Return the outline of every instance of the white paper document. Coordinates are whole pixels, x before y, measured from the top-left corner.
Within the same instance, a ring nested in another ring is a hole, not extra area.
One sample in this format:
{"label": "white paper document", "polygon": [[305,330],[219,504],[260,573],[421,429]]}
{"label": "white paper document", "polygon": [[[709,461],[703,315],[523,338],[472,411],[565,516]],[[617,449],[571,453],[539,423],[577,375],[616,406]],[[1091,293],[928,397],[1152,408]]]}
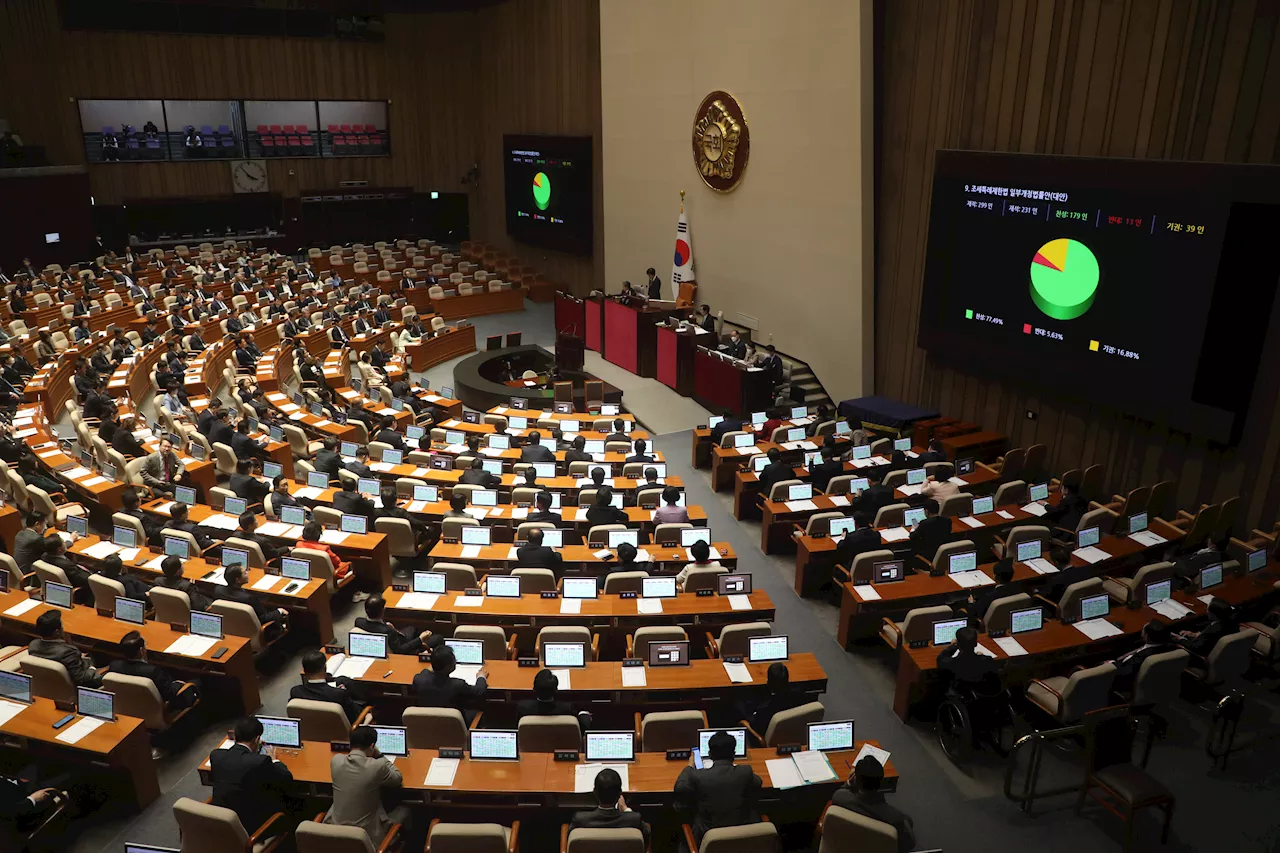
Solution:
{"label": "white paper document", "polygon": [[475,595],[470,596],[464,595],[460,595],[455,597],[454,604],[455,607],[461,607],[480,608],[484,604],[485,596]]}
{"label": "white paper document", "polygon": [[888,765],[891,753],[888,751],[870,744],[864,744],[855,758],[852,763],[855,767],[859,761],[865,757],[870,756],[876,759],[880,764],[882,768]]}
{"label": "white paper document", "polygon": [[1207,606],[1211,603],[1214,597],[1212,594],[1204,594],[1196,598]]}
{"label": "white paper document", "polygon": [[1024,563],[1038,574],[1042,575],[1055,573],[1059,570],[1051,562],[1043,558],[1035,558]]}
{"label": "white paper document", "polygon": [[724,662],[723,665],[725,671],[732,683],[752,683],[752,678],[747,666],[743,663],[734,663]]}
{"label": "white paper document", "polygon": [[340,545],[351,535],[345,532],[332,530],[324,530],[321,535],[321,542],[327,544]]}
{"label": "white paper document", "polygon": [[872,584],[856,584],[852,587],[854,592],[862,602],[881,600],[881,597],[877,589]]}
{"label": "white paper document", "polygon": [[653,561],[653,555],[646,550],[642,548],[637,550],[635,560],[636,563],[647,563]]}
{"label": "white paper document", "polygon": [[812,500],[806,499],[801,500],[785,501],[785,505],[790,512],[797,512],[812,511],[817,509],[817,505]]}
{"label": "white paper document", "polygon": [[136,547],[132,548],[125,548],[120,551],[119,555],[122,561],[128,563],[136,559],[141,549]]}
{"label": "white paper document", "polygon": [[453,675],[463,680],[469,685],[474,686],[478,679],[482,667],[479,665],[459,665],[454,670]]}
{"label": "white paper document", "polygon": [[1028,654],[1015,637],[1001,637],[993,639],[997,646],[1008,656],[1018,656]]}
{"label": "white paper document", "polygon": [[766,759],[766,767],[769,777],[769,786],[775,789],[783,790],[803,786],[805,782],[792,758]]}
{"label": "white paper document", "polygon": [[1094,564],[1103,560],[1108,559],[1111,555],[1107,552],[1095,546],[1088,546],[1072,551],[1073,556],[1076,556],[1090,564]]}
{"label": "white paper document", "polygon": [[736,448],[738,455],[747,456],[755,454],[759,452],[754,444],[752,446]]}
{"label": "white paper document", "polygon": [[259,526],[258,531],[267,536],[274,537],[282,537],[287,535],[292,526],[278,522],[268,522]]}
{"label": "white paper document", "polygon": [[239,524],[238,518],[228,515],[220,513],[214,513],[203,520],[199,522],[200,526],[209,527],[230,531],[238,530]]}
{"label": "white paper document", "polygon": [[226,567],[220,567],[215,570],[207,577],[202,579],[208,582],[218,585],[226,585],[225,575]]}
{"label": "white paper document", "polygon": [[1122,630],[1104,619],[1090,619],[1074,623],[1074,627],[1087,637],[1094,640],[1123,634]]}
{"label": "white paper document", "polygon": [[905,484],[897,487],[898,491],[905,495],[912,496],[918,495],[923,490],[924,486],[923,484]]}
{"label": "white paper document", "polygon": [[793,754],[792,758],[802,777],[808,783],[814,783],[827,781],[837,778],[835,772],[825,754],[819,751],[805,751]]}
{"label": "white paper document", "polygon": [[82,487],[90,487],[109,482],[108,478],[100,476],[94,476],[79,482]]}
{"label": "white paper document", "polygon": [[83,553],[87,556],[99,560],[105,559],[106,557],[124,550],[109,541],[101,541],[84,549]]}
{"label": "white paper document", "polygon": [[56,740],[70,744],[75,744],[104,724],[104,720],[91,717],[84,717],[56,736]]}
{"label": "white paper document", "polygon": [[294,492],[294,496],[299,499],[309,499],[313,500],[319,498],[325,490],[313,487],[303,487]]}
{"label": "white paper document", "polygon": [[431,610],[435,605],[439,597],[437,594],[412,592],[402,593],[402,595],[396,607],[418,610]]}
{"label": "white paper document", "polygon": [[5,724],[28,707],[26,704],[5,700],[0,700],[0,725]]}
{"label": "white paper document", "polygon": [[948,479],[948,482],[959,487],[963,487],[968,485],[967,481],[960,477],[956,476],[953,476]]}
{"label": "white paper document", "polygon": [[177,639],[166,649],[166,653],[197,657],[203,656],[217,642],[217,638],[212,638],[187,634]]}
{"label": "white paper document", "polygon": [[561,598],[559,612],[563,615],[577,615],[581,613],[581,599],[567,598]]}
{"label": "white paper document", "polygon": [[460,555],[462,558],[473,559],[479,557],[481,546],[479,545],[463,545],[461,549]]}
{"label": "white paper document", "polygon": [[892,527],[881,531],[881,537],[886,542],[904,541],[910,538],[910,532],[905,527]]}
{"label": "white paper document", "polygon": [[429,769],[424,781],[424,785],[435,787],[452,787],[460,759],[444,758],[437,757],[432,759]]}
{"label": "white paper document", "polygon": [[1003,510],[996,510],[996,514],[1000,517],[1007,520],[1011,520],[1015,517],[1010,513]]}
{"label": "white paper document", "polygon": [[12,606],[4,611],[4,615],[11,616],[19,616],[33,609],[43,603],[38,599],[27,599]]}
{"label": "white paper document", "polygon": [[974,529],[984,527],[984,523],[978,519],[972,516],[960,517],[960,521],[969,527]]}
{"label": "white paper document", "polygon": [[636,598],[638,614],[651,615],[663,613],[662,600],[655,598]]}
{"label": "white paper document", "polygon": [[81,466],[77,466],[61,472],[64,477],[74,480],[76,480],[91,474],[91,470]]}
{"label": "white paper document", "polygon": [[375,659],[363,657],[346,657],[334,673],[335,677],[345,677],[357,679],[363,676],[367,671]]}
{"label": "white paper document", "polygon": [[1184,618],[1194,612],[1191,609],[1172,599],[1165,599],[1153,605],[1150,605],[1152,609],[1171,620],[1176,620]]}
{"label": "white paper document", "polygon": [[1047,513],[1047,509],[1041,504],[1037,502],[1032,502],[1021,507],[1021,509],[1031,515],[1038,517],[1043,516]]}
{"label": "white paper document", "polygon": [[646,668],[641,666],[634,666],[632,667],[622,667],[622,683],[624,687],[635,688],[642,688],[647,686]]}
{"label": "white paper document", "polygon": [[846,495],[836,495],[829,498],[833,506],[838,507],[848,507],[850,504],[850,498]]}
{"label": "white paper document", "polygon": [[511,509],[510,514],[511,519],[522,520],[527,519],[530,510],[526,507],[516,507]]}
{"label": "white paper document", "polygon": [[575,769],[575,793],[589,793],[593,791],[595,776],[604,769],[614,769],[621,778],[623,791],[629,790],[629,764],[616,764],[594,763],[592,764],[578,764]]}
{"label": "white paper document", "polygon": [[550,671],[556,677],[558,688],[562,690],[571,690],[571,670],[567,669],[554,669]]}
{"label": "white paper document", "polygon": [[1132,539],[1145,546],[1151,547],[1167,542],[1167,539],[1149,530],[1145,530],[1131,535]]}
{"label": "white paper document", "polygon": [[749,595],[743,594],[733,594],[727,596],[732,611],[743,611],[750,610],[752,606]]}
{"label": "white paper document", "polygon": [[271,575],[265,575],[250,586],[253,590],[269,591],[281,580],[281,576]]}
{"label": "white paper document", "polygon": [[962,588],[972,588],[987,585],[994,585],[994,580],[983,572],[979,570],[973,570],[971,571],[957,572],[946,575],[953,581]]}

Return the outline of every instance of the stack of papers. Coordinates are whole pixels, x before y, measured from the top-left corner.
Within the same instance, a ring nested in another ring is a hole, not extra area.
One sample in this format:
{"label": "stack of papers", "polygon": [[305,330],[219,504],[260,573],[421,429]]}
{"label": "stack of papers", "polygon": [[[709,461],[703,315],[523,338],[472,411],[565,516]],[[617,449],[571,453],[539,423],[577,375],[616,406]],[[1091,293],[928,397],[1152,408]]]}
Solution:
{"label": "stack of papers", "polygon": [[111,555],[122,551],[123,549],[109,541],[101,541],[84,549],[83,554],[97,560],[102,560]]}
{"label": "stack of papers", "polygon": [[723,665],[725,671],[732,683],[752,683],[752,678],[747,666],[743,663],[734,663],[724,662]]}
{"label": "stack of papers", "polygon": [[963,487],[968,485],[967,481],[960,477],[956,476],[953,476],[948,479],[948,482],[959,487]]}
{"label": "stack of papers", "polygon": [[321,542],[326,544],[339,545],[343,543],[348,538],[350,534],[340,531],[325,529],[321,535]]}
{"label": "stack of papers", "polygon": [[995,583],[993,579],[980,570],[971,570],[973,571],[957,572],[949,574],[948,577],[956,583],[962,588],[972,588],[985,585],[992,585]]}
{"label": "stack of papers", "polygon": [[481,546],[479,545],[462,545],[460,555],[463,558],[472,559],[479,558]]}
{"label": "stack of papers", "polygon": [[335,668],[334,677],[345,677],[357,679],[363,676],[367,671],[375,659],[362,657],[347,657]]}
{"label": "stack of papers", "polygon": [[453,759],[437,757],[432,759],[429,769],[424,781],[424,785],[435,787],[452,787],[460,761],[459,759]]}
{"label": "stack of papers", "polygon": [[638,614],[651,615],[663,613],[662,599],[652,598],[637,598],[637,610]]}
{"label": "stack of papers", "polygon": [[810,784],[828,781],[838,778],[827,757],[822,751],[807,751],[794,753],[791,757],[800,775],[806,784]]}
{"label": "stack of papers", "polygon": [[1184,618],[1194,612],[1191,609],[1172,599],[1165,599],[1149,607],[1172,621]]}
{"label": "stack of papers", "polygon": [[213,638],[187,634],[179,638],[165,649],[165,653],[197,657],[203,656],[218,641]]}
{"label": "stack of papers", "polygon": [[975,651],[979,654],[981,654],[991,658],[996,659],[997,657],[996,653],[991,650],[980,643],[975,646]]}
{"label": "stack of papers", "polygon": [[802,500],[786,501],[785,505],[790,512],[797,512],[812,511],[817,509],[817,505],[811,500],[807,499]]}
{"label": "stack of papers", "polygon": [[624,687],[635,688],[642,688],[647,686],[646,668],[641,666],[635,666],[633,667],[622,667],[622,683]]}
{"label": "stack of papers", "polygon": [[253,590],[269,591],[281,580],[281,576],[271,575],[265,575],[250,586]]}
{"label": "stack of papers", "polygon": [[402,593],[402,595],[397,606],[403,608],[419,610],[431,610],[440,596],[437,594],[413,592]]}
{"label": "stack of papers", "polygon": [[755,445],[736,448],[738,454],[743,456],[752,455],[758,452]]}
{"label": "stack of papers", "polygon": [[317,499],[322,495],[324,490],[313,487],[303,487],[294,492],[294,497],[301,499]]}
{"label": "stack of papers", "polygon": [[454,604],[455,607],[470,607],[477,608],[482,607],[485,597],[481,595],[461,595],[455,597]]}
{"label": "stack of papers", "polygon": [[1043,516],[1047,513],[1047,509],[1041,504],[1037,502],[1033,502],[1021,507],[1021,509],[1031,515],[1039,517]]}
{"label": "stack of papers", "polygon": [[1076,550],[1072,552],[1074,556],[1078,557],[1090,564],[1096,563],[1109,558],[1110,554],[1095,546],[1088,546]]}
{"label": "stack of papers", "polygon": [[743,594],[733,594],[727,596],[732,611],[745,611],[751,609],[751,603],[749,595]]}
{"label": "stack of papers", "polygon": [[109,481],[106,477],[98,476],[94,476],[79,482],[82,487],[92,487]]}
{"label": "stack of papers", "polygon": [[881,531],[881,537],[886,542],[890,542],[903,541],[909,539],[910,534],[905,527],[893,527]]}
{"label": "stack of papers", "polygon": [[221,513],[214,513],[203,520],[199,522],[200,526],[209,527],[230,531],[236,531],[239,527],[239,522],[237,518]]}
{"label": "stack of papers", "polygon": [[972,516],[960,517],[960,521],[971,528],[980,528],[985,526],[983,522]]}
{"label": "stack of papers", "polygon": [[769,787],[779,790],[784,790],[803,786],[805,782],[791,756],[783,758],[769,759],[766,763]]}
{"label": "stack of papers", "polygon": [[1026,650],[1015,637],[1001,637],[994,640],[995,644],[1009,657],[1028,654]]}
{"label": "stack of papers", "polygon": [[21,703],[5,700],[0,700],[0,725],[5,724],[28,707],[27,705]]}
{"label": "stack of papers", "polygon": [[897,487],[898,491],[906,495],[911,496],[918,495],[923,490],[924,486],[923,484],[910,485],[911,484],[904,484]]}
{"label": "stack of papers", "polygon": [[571,690],[571,670],[567,669],[555,669],[550,671],[556,677],[558,688],[562,690]]}
{"label": "stack of papers", "polygon": [[19,616],[33,609],[43,603],[38,599],[28,599],[12,606],[4,611],[4,615],[13,616]]}
{"label": "stack of papers", "polygon": [[561,598],[560,603],[559,613],[563,615],[577,615],[581,613],[581,599]]}
{"label": "stack of papers", "polygon": [[996,510],[996,514],[1000,517],[1007,520],[1011,520],[1015,517],[1012,514],[1004,510]]}
{"label": "stack of papers", "polygon": [[1058,570],[1051,562],[1043,558],[1035,558],[1024,563],[1038,574],[1044,575],[1057,572]]}
{"label": "stack of papers", "polygon": [[83,717],[55,737],[57,740],[69,744],[75,744],[104,724],[104,720],[91,717]]}
{"label": "stack of papers", "polygon": [[1149,530],[1145,530],[1131,535],[1131,538],[1143,545],[1150,547],[1165,543],[1167,539]]}
{"label": "stack of papers", "polygon": [[867,584],[855,584],[852,588],[855,593],[862,602],[880,600],[881,596],[874,586]]}
{"label": "stack of papers", "polygon": [[487,508],[483,507],[468,507],[463,510],[465,514],[466,514],[478,520],[483,520],[488,514]]}
{"label": "stack of papers", "polygon": [[1074,623],[1074,627],[1087,637],[1094,640],[1123,634],[1122,630],[1105,619],[1098,618],[1086,620]]}
{"label": "stack of papers", "polygon": [[618,773],[621,778],[623,791],[629,790],[629,765],[624,763],[613,764],[597,763],[577,765],[575,769],[575,793],[589,793],[593,791],[595,776],[604,769],[612,769]]}
{"label": "stack of papers", "polygon": [[463,680],[469,685],[474,686],[478,680],[479,674],[482,668],[480,665],[458,665],[453,672],[454,676]]}
{"label": "stack of papers", "polygon": [[829,498],[833,506],[840,507],[846,507],[850,505],[850,498],[846,495],[836,495]]}

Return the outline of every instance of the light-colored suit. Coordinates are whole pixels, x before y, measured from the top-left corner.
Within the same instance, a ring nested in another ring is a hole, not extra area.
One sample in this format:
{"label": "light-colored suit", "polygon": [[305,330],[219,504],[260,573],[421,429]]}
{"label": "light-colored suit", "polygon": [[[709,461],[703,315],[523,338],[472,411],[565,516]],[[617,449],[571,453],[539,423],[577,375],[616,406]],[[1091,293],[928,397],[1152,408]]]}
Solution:
{"label": "light-colored suit", "polygon": [[331,774],[334,799],[324,819],[324,823],[359,827],[365,830],[375,847],[380,844],[393,823],[383,804],[381,794],[382,788],[399,788],[402,784],[402,773],[387,757],[371,758],[358,749],[346,754],[336,754],[331,759]]}
{"label": "light-colored suit", "polygon": [[[157,490],[172,491],[173,486],[164,480],[164,464],[158,450],[143,458],[143,462],[139,471],[145,485]],[[175,482],[181,479],[185,471],[185,467],[176,454],[170,453],[170,459],[172,478]]]}

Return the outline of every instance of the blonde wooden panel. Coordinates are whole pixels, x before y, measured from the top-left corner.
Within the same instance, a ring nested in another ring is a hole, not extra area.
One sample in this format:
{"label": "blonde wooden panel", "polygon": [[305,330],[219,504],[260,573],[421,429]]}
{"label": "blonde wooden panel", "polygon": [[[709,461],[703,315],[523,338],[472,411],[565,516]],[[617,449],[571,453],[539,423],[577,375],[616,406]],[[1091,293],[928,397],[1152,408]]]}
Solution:
{"label": "blonde wooden panel", "polygon": [[1030,389],[961,371],[915,347],[928,222],[934,150],[944,148],[1152,158],[1280,163],[1280,4],[1267,0],[1072,0],[893,0],[878,5],[884,38],[877,90],[881,115],[877,209],[876,393],[926,405],[1009,433],[1013,446],[1047,443],[1056,471],[1096,462],[1106,465],[1108,486],[1117,491],[1167,478],[1178,481],[1178,499],[1184,507],[1241,494],[1249,522],[1270,521],[1280,516],[1280,364],[1264,363],[1241,445],[1226,448],[1115,412],[1085,405],[1048,389]]}

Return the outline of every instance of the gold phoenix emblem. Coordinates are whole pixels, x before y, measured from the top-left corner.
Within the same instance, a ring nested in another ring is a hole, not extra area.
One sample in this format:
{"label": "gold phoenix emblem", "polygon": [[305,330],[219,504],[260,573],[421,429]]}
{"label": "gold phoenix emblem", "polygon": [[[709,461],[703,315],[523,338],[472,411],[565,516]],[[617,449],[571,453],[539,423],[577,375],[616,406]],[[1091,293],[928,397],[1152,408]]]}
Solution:
{"label": "gold phoenix emblem", "polygon": [[745,118],[737,101],[725,91],[714,91],[704,98],[695,116],[692,139],[692,145],[695,164],[704,182],[713,190],[727,192],[735,189],[745,172],[749,153],[749,133]]}

